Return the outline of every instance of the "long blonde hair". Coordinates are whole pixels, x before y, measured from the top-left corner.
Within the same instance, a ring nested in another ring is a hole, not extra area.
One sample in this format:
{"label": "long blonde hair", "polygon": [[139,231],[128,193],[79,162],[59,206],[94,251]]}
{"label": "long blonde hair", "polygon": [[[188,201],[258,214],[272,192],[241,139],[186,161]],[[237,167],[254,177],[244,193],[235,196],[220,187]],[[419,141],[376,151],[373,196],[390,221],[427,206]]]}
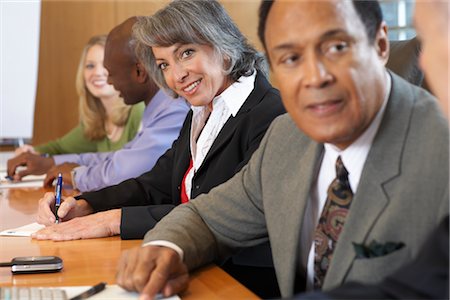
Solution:
{"label": "long blonde hair", "polygon": [[[90,140],[99,140],[105,138],[107,135],[105,125],[107,117],[105,109],[100,99],[94,96],[87,88],[85,83],[84,74],[85,61],[88,50],[95,45],[99,45],[105,48],[106,39],[106,35],[98,35],[91,38],[85,46],[81,55],[76,76],[76,88],[79,98],[79,110],[80,122],[82,123],[85,136]],[[131,106],[124,104],[122,97],[119,101],[114,101],[114,106],[109,117],[113,124],[117,126],[124,126],[126,123],[130,114]]]}

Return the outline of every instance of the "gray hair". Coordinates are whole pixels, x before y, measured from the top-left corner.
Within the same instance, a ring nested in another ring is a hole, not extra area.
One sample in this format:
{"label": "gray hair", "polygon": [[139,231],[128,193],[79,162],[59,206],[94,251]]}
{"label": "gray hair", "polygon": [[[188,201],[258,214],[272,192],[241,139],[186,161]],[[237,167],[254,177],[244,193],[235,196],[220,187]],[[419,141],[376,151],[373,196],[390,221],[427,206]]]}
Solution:
{"label": "gray hair", "polygon": [[174,92],[169,89],[160,70],[157,65],[151,47],[169,47],[175,44],[196,44],[212,46],[215,52],[224,63],[224,74],[230,77],[232,81],[236,81],[242,76],[250,76],[255,69],[267,75],[267,64],[263,55],[257,52],[247,39],[239,30],[220,3],[215,0],[175,0],[152,16],[138,18],[136,23],[133,27],[133,35],[137,41],[136,54],[156,83],[162,88],[174,96]]}

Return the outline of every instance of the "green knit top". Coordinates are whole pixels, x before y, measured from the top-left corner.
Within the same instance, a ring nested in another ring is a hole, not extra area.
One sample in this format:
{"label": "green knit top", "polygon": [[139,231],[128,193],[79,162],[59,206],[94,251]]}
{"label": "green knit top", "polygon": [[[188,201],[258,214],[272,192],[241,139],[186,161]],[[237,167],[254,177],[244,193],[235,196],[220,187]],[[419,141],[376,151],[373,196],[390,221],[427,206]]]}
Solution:
{"label": "green knit top", "polygon": [[34,147],[36,151],[42,154],[47,154],[51,155],[75,153],[100,152],[114,151],[122,148],[127,143],[133,139],[137,133],[139,129],[145,105],[142,102],[132,106],[130,114],[121,136],[118,141],[113,142],[106,137],[100,140],[90,140],[85,137],[83,131],[83,126],[81,123],[66,134],[60,138]]}

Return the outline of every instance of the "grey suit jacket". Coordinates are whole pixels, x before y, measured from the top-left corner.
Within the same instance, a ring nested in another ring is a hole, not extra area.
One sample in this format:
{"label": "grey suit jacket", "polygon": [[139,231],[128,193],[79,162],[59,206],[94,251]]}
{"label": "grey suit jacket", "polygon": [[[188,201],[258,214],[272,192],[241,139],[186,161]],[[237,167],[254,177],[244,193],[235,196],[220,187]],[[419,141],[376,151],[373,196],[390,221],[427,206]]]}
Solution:
{"label": "grey suit jacket", "polygon": [[[384,116],[363,169],[360,181],[346,223],[336,247],[323,287],[326,290],[352,280],[367,283],[376,283],[415,256],[428,233],[433,230],[448,212],[449,158],[449,135],[447,122],[440,112],[434,97],[391,73],[393,79],[391,92]],[[259,148],[245,167],[231,179],[190,203],[174,210],[146,235],[144,242],[152,240],[168,240],[180,246],[184,251],[184,260],[190,269],[230,254],[242,247],[246,247],[270,240],[277,277],[281,292],[284,297],[292,296],[298,263],[299,235],[309,191],[316,176],[324,145],[316,143],[299,131],[289,115],[283,115],[275,120],[264,138]],[[368,244],[374,240],[381,243],[391,242],[404,242],[404,247],[385,256],[366,259],[356,258],[352,242]]]}

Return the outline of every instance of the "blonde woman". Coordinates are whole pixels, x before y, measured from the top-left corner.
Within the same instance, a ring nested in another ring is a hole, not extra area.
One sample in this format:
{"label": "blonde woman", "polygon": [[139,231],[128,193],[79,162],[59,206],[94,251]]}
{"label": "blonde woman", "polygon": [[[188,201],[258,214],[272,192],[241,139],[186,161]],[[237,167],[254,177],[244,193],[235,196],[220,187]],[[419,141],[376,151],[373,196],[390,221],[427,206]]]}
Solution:
{"label": "blonde woman", "polygon": [[59,154],[114,151],[119,149],[134,137],[138,131],[145,106],[141,103],[133,106],[126,105],[113,86],[107,83],[108,71],[103,67],[104,50],[106,39],[106,35],[99,35],[91,38],[83,49],[76,76],[76,87],[79,98],[79,108],[80,124],[60,138],[37,146],[25,145],[16,149],[16,155],[26,152],[54,155]]}

